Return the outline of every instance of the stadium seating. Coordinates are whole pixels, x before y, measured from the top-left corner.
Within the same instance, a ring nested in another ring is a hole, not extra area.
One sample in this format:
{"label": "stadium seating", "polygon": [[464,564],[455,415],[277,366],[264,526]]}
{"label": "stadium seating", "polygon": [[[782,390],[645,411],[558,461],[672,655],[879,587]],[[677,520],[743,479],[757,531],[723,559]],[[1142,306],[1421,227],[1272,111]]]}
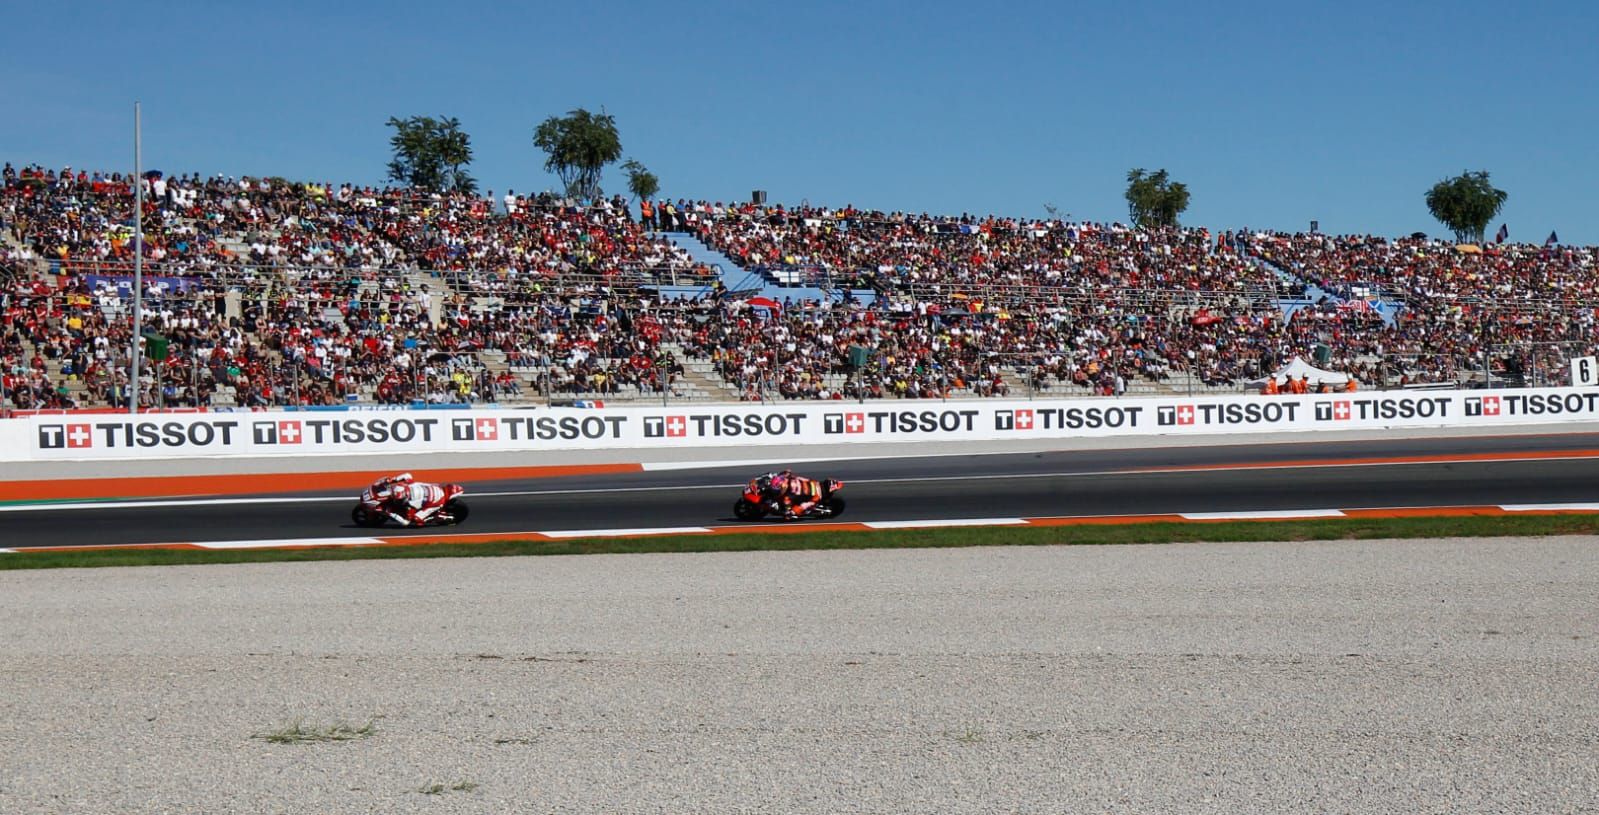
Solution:
{"label": "stadium seating", "polygon": [[[515,401],[573,398],[786,399],[955,398],[1047,393],[1073,396],[1232,390],[1295,356],[1314,357],[1369,384],[1409,386],[1564,376],[1562,359],[1594,348],[1595,247],[1469,246],[1412,238],[1133,229],[1122,225],[681,201],[656,203],[649,223],[633,218],[622,198],[578,203],[551,195],[486,197],[267,179],[151,175],[144,179],[144,329],[167,340],[169,356],[142,376],[142,401],[172,406]],[[6,165],[0,200],[0,364],[4,377],[3,408],[44,409],[126,403],[130,370],[134,181],[121,175]],[[716,272],[673,241],[673,232],[689,235],[766,280],[771,299],[740,296],[721,287]],[[781,297],[791,284],[825,292],[871,289],[876,299]]]}

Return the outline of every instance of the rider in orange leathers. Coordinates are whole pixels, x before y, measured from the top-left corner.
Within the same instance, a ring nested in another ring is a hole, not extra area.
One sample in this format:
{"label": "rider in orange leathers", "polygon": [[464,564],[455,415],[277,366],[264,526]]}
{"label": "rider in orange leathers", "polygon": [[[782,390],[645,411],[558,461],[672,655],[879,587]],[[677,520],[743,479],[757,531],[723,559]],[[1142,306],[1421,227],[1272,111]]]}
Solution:
{"label": "rider in orange leathers", "polygon": [[772,487],[780,496],[785,508],[785,519],[791,520],[803,515],[823,499],[823,485],[818,481],[796,475],[788,470],[770,475]]}

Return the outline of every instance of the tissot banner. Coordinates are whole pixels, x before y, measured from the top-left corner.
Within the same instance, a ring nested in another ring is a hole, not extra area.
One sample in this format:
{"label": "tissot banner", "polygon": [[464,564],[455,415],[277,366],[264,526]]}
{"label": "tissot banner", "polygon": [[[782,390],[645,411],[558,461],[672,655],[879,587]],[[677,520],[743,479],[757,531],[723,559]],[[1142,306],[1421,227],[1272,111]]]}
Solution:
{"label": "tissot banner", "polygon": [[647,449],[815,444],[1093,438],[1148,435],[1233,434],[1532,424],[1599,420],[1599,389],[1562,388],[1495,391],[1444,391],[1282,396],[1248,395],[1190,398],[999,401],[807,402],[669,407],[493,409],[454,411],[403,410],[341,413],[287,412],[154,414],[131,417],[117,413],[34,415],[0,421],[0,460],[22,461],[284,455],[348,455],[392,453]]}

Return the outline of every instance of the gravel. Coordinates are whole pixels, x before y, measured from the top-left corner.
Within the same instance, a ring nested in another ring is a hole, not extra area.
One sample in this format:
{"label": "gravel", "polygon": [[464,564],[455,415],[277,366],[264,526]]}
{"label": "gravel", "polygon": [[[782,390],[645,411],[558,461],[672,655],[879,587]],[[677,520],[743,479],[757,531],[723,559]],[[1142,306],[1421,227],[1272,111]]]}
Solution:
{"label": "gravel", "polygon": [[[761,553],[341,562],[0,573],[0,813],[877,812],[1599,812],[1599,541],[1587,538]],[[296,724],[313,733],[341,722],[373,731],[352,740],[279,744],[258,737]]]}

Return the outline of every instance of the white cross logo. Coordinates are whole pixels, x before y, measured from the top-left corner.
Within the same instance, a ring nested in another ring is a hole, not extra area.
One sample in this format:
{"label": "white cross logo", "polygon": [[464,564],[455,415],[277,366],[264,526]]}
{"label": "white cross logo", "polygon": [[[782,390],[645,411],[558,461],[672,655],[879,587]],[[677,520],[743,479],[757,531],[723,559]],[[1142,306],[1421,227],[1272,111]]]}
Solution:
{"label": "white cross logo", "polygon": [[490,440],[497,440],[497,425],[493,419],[486,418],[478,421],[477,426],[477,435],[479,439]]}
{"label": "white cross logo", "polygon": [[68,425],[68,447],[86,447],[90,446],[90,433],[88,425],[78,424]]}
{"label": "white cross logo", "polygon": [[666,423],[668,437],[680,437],[686,435],[686,422],[682,416],[669,416]]}
{"label": "white cross logo", "polygon": [[287,421],[279,422],[279,435],[281,443],[292,444],[298,444],[300,440],[300,427],[299,422]]}
{"label": "white cross logo", "polygon": [[845,423],[846,432],[851,433],[861,433],[864,429],[864,415],[859,413],[846,414]]}
{"label": "white cross logo", "polygon": [[1015,417],[1015,427],[1018,429],[1031,429],[1033,422],[1033,412],[1030,410],[1017,410],[1014,415]]}
{"label": "white cross logo", "polygon": [[1177,418],[1178,424],[1183,425],[1194,424],[1195,416],[1194,408],[1189,405],[1184,405],[1177,408]]}
{"label": "white cross logo", "polygon": [[1499,397],[1489,396],[1482,399],[1483,414],[1487,415],[1498,415],[1500,411],[1500,401]]}
{"label": "white cross logo", "polygon": [[1346,420],[1350,418],[1351,406],[1350,402],[1344,401],[1339,401],[1334,403],[1334,418],[1337,420]]}

